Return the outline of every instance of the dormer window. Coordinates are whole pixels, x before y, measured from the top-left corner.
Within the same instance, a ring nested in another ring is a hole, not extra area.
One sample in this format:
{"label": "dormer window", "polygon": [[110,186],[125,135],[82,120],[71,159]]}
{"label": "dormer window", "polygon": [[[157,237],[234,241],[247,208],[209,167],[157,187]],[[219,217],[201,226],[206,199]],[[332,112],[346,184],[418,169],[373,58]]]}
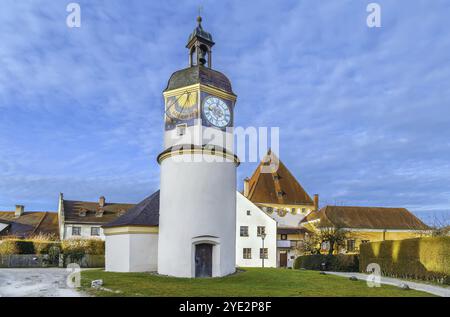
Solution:
{"label": "dormer window", "polygon": [[104,212],[104,209],[103,208],[99,208],[96,213],[96,217],[102,217]]}
{"label": "dormer window", "polygon": [[85,217],[87,212],[87,209],[84,209],[84,208],[80,210],[79,213],[80,218],[81,217]]}
{"label": "dormer window", "polygon": [[284,196],[286,194],[282,191],[278,191],[277,194],[278,197],[280,198]]}

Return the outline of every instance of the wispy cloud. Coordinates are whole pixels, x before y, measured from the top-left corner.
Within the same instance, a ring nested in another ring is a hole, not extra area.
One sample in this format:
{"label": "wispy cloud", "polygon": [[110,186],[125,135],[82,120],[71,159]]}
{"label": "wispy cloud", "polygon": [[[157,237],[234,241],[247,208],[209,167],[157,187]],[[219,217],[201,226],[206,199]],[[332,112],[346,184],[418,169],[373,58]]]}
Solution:
{"label": "wispy cloud", "polygon": [[[406,206],[420,213],[449,210],[450,136],[450,88],[450,32],[447,26],[449,2],[417,0],[405,3],[381,0],[383,28],[370,30],[365,26],[367,1],[238,1],[204,2],[204,27],[212,33],[217,44],[214,51],[214,66],[228,75],[238,96],[236,124],[243,126],[279,126],[281,130],[281,158],[310,193],[321,193],[323,203]],[[112,200],[137,201],[158,187],[159,171],[155,158],[162,148],[162,92],[171,73],[186,66],[187,56],[184,47],[188,34],[194,28],[197,1],[79,1],[82,9],[82,28],[70,29],[65,26],[67,1],[21,1],[5,0],[0,15],[2,45],[0,52],[0,209],[11,209],[15,203],[25,201],[29,208],[55,209],[57,192],[76,199],[94,199],[102,193]],[[240,180],[251,173],[256,164],[242,164],[238,173]]]}

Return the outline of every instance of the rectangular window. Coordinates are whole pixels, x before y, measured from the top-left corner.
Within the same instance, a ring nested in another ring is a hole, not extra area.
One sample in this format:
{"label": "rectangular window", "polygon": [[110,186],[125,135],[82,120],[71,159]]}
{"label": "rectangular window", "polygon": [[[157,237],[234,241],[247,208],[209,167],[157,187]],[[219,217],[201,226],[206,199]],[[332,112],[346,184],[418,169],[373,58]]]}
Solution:
{"label": "rectangular window", "polygon": [[354,252],[355,250],[355,240],[351,239],[350,239],[348,240],[347,241],[347,252]]}
{"label": "rectangular window", "polygon": [[287,234],[281,234],[281,240],[287,240]]}
{"label": "rectangular window", "polygon": [[258,226],[257,229],[257,236],[260,237],[261,237],[262,234],[265,234],[265,227],[263,226]]}
{"label": "rectangular window", "polygon": [[260,259],[268,259],[268,248],[260,248]]}
{"label": "rectangular window", "polygon": [[178,136],[182,136],[185,135],[187,126],[187,124],[181,124],[176,126],[176,131]]}
{"label": "rectangular window", "polygon": [[249,210],[247,210],[247,215],[250,216],[251,215],[251,211]]}
{"label": "rectangular window", "polygon": [[91,236],[99,236],[100,234],[100,228],[98,227],[91,227]]}
{"label": "rectangular window", "polygon": [[76,226],[72,227],[72,236],[80,236],[81,234],[81,227],[74,227]]}
{"label": "rectangular window", "polygon": [[248,234],[248,226],[241,226],[240,229],[240,236],[242,237],[246,237],[250,236]]}
{"label": "rectangular window", "polygon": [[251,248],[243,248],[243,259],[251,259]]}

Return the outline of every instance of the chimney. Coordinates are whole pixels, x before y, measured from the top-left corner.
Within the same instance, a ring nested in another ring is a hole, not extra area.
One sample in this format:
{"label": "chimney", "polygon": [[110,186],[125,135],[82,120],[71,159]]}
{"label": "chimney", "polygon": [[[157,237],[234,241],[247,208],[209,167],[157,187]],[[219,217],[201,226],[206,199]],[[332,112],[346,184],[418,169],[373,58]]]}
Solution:
{"label": "chimney", "polygon": [[250,180],[247,176],[244,180],[244,196],[247,197],[248,197],[249,193],[249,180]]}
{"label": "chimney", "polygon": [[15,208],[16,208],[15,211],[15,218],[18,218],[24,214],[24,206],[22,205],[16,205]]}
{"label": "chimney", "polygon": [[314,209],[315,211],[319,210],[319,194],[315,194],[314,197]]}
{"label": "chimney", "polygon": [[104,195],[103,197],[102,195],[99,199],[99,207],[104,207],[106,202]]}

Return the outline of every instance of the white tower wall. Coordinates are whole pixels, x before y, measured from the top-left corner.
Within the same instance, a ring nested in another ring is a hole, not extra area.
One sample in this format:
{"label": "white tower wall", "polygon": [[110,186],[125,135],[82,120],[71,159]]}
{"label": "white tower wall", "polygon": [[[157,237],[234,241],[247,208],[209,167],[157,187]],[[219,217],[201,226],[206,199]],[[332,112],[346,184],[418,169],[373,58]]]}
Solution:
{"label": "white tower wall", "polygon": [[[231,160],[210,162],[219,157],[208,154],[209,162],[204,161],[201,154],[190,155],[186,154],[164,158],[161,162],[160,213],[158,251],[158,270],[160,274],[182,277],[195,277],[195,245],[199,243],[213,243],[212,266],[212,276],[223,276],[235,272],[236,206],[236,163]],[[192,157],[195,162],[184,162],[179,160]]]}

